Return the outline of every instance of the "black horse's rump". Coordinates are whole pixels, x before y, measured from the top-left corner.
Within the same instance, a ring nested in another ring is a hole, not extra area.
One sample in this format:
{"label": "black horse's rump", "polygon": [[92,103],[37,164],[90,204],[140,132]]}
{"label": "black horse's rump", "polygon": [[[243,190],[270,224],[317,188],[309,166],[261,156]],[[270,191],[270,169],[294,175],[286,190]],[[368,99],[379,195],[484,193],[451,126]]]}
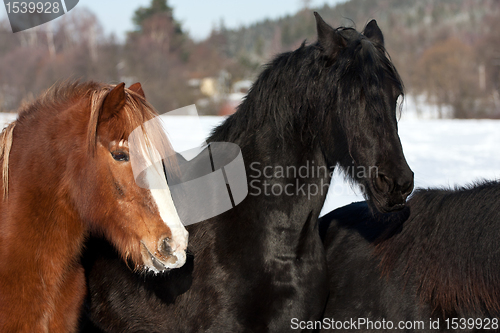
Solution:
{"label": "black horse's rump", "polygon": [[[401,321],[422,321],[424,325],[410,330],[418,332],[453,331],[478,331],[489,322],[490,330],[496,331],[491,319],[500,317],[500,252],[497,247],[500,234],[500,182],[487,182],[469,187],[452,190],[437,189],[419,190],[409,199],[407,208],[401,212],[389,214],[373,214],[365,202],[355,203],[338,209],[320,218],[320,228],[326,249],[329,275],[330,295],[325,316],[339,321],[354,318],[369,318],[372,322],[385,320],[394,322],[396,331],[406,331],[395,326]],[[476,323],[458,326],[466,329],[452,329],[451,318],[477,319]],[[358,331],[372,331],[365,326]],[[430,319],[434,324],[434,328],[430,327]],[[439,331],[435,328],[439,319]]]}
{"label": "black horse's rump", "polygon": [[[364,168],[366,173],[353,173],[353,180],[361,184],[374,207],[383,211],[400,210],[413,186],[413,174],[405,161],[397,132],[396,102],[404,87],[384,48],[382,34],[374,21],[369,23],[363,34],[348,28],[331,29],[317,14],[318,42],[279,56],[264,69],[236,113],[215,129],[208,142],[224,141],[238,144],[242,151],[249,185],[249,195],[236,207],[207,221],[189,226],[191,259],[184,267],[160,276],[138,276],[131,272],[115,257],[101,254],[103,244],[88,244],[85,263],[89,293],[87,302],[88,332],[92,324],[110,332],[291,332],[291,319],[318,320],[323,313],[328,292],[324,249],[317,228],[317,220],[326,196],[325,184],[329,183],[334,166]],[[311,165],[329,172],[311,172]],[[295,174],[301,168],[308,169],[309,173]],[[291,171],[284,175],[277,170]]]}

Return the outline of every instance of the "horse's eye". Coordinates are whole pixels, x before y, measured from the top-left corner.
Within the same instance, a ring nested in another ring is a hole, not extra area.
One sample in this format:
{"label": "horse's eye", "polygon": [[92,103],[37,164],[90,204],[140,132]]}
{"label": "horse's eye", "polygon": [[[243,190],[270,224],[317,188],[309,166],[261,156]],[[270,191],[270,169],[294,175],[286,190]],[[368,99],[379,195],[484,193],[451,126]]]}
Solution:
{"label": "horse's eye", "polygon": [[125,162],[129,161],[129,155],[127,152],[119,151],[114,151],[116,152],[111,152],[112,157],[117,161],[124,162]]}

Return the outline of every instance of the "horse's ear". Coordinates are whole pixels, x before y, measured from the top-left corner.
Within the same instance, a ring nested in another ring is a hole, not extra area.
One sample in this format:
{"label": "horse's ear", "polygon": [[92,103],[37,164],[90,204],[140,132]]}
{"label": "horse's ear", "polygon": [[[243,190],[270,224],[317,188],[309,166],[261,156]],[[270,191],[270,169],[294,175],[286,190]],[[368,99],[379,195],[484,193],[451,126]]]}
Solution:
{"label": "horse's ear", "polygon": [[144,98],[145,98],[145,94],[140,83],[139,82],[132,84],[128,89],[132,91],[133,91],[138,94]]}
{"label": "horse's ear", "polygon": [[363,33],[367,38],[383,46],[384,46],[384,38],[382,32],[378,26],[376,20],[371,20],[367,25],[364,30]]}
{"label": "horse's ear", "polygon": [[125,83],[122,82],[114,87],[108,94],[105,98],[103,102],[101,112],[99,116],[99,121],[105,121],[110,119],[116,115],[124,106],[126,102]]}
{"label": "horse's ear", "polygon": [[316,20],[317,26],[318,42],[328,56],[334,57],[337,53],[339,49],[346,46],[346,42],[337,32],[337,31],[327,24],[317,12],[314,13]]}

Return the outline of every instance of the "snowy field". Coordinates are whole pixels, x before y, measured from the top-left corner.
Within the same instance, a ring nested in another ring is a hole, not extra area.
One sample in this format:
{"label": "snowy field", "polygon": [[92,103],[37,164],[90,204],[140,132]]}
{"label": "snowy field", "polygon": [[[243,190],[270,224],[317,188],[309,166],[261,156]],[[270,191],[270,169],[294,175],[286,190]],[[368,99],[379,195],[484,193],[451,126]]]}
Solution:
{"label": "snowy field", "polygon": [[[415,187],[452,187],[470,184],[476,181],[500,179],[500,121],[492,120],[453,120],[419,119],[410,112],[403,112],[403,116],[399,123],[399,134],[408,163],[415,174]],[[197,124],[196,118],[188,116],[169,116],[165,122],[168,126],[168,131],[177,151],[185,150],[196,146],[207,136],[213,128],[225,119],[221,117],[200,117],[198,128],[192,128],[193,124]],[[333,178],[322,215],[338,207],[363,199],[359,192],[354,191],[349,184],[345,183],[341,176],[337,175]],[[15,119],[16,115],[12,114],[0,114],[0,120],[4,125]]]}

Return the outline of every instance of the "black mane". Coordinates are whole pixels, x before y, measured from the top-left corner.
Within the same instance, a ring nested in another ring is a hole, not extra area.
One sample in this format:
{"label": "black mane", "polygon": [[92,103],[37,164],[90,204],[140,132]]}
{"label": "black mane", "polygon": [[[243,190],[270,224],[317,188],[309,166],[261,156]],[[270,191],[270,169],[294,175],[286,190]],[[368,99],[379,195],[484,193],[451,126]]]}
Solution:
{"label": "black mane", "polygon": [[[356,126],[351,120],[357,116],[351,113],[359,107],[352,107],[361,103],[361,95],[363,95],[367,103],[382,117],[387,107],[380,95],[380,87],[387,80],[392,81],[397,91],[396,95],[404,96],[404,85],[399,75],[383,45],[371,41],[362,34],[351,28],[340,27],[335,30],[346,40],[346,45],[337,54],[334,62],[323,54],[324,48],[317,42],[307,46],[305,40],[297,50],[280,54],[264,68],[236,112],[214,130],[207,141],[218,141],[227,140],[236,142],[247,133],[258,133],[264,124],[271,125],[279,140],[286,141],[297,132],[302,133],[302,143],[312,146],[320,133],[340,126],[345,130]],[[331,89],[330,94],[317,94],[325,86]],[[330,112],[339,107],[338,115]],[[235,129],[245,128],[245,132],[236,132]],[[343,104],[337,105],[337,100],[343,100]],[[334,118],[341,121],[337,124],[333,123]],[[273,89],[273,94],[269,94],[269,89]]]}

